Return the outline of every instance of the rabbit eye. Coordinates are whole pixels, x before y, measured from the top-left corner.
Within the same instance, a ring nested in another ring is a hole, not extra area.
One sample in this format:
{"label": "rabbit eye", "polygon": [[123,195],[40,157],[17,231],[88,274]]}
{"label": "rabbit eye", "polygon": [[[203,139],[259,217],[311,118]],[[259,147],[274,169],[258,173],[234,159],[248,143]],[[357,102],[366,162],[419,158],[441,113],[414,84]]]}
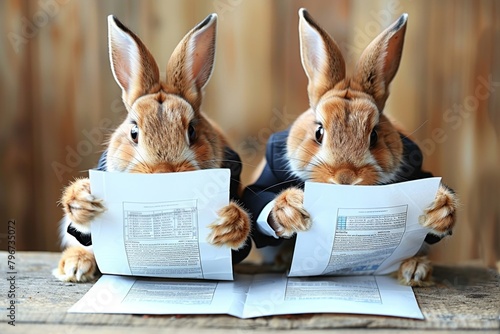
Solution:
{"label": "rabbit eye", "polygon": [[194,127],[191,123],[188,128],[188,136],[189,144],[191,145],[195,142],[196,138],[196,132]]}
{"label": "rabbit eye", "polygon": [[315,138],[317,143],[320,144],[322,143],[324,133],[324,129],[323,128],[320,124],[315,133]]}
{"label": "rabbit eye", "polygon": [[370,135],[370,148],[373,148],[376,144],[378,139],[378,135],[376,130],[375,129],[373,130],[372,131]]}
{"label": "rabbit eye", "polygon": [[131,138],[133,142],[137,144],[138,143],[139,131],[138,126],[136,125],[134,125],[131,130],[130,133]]}

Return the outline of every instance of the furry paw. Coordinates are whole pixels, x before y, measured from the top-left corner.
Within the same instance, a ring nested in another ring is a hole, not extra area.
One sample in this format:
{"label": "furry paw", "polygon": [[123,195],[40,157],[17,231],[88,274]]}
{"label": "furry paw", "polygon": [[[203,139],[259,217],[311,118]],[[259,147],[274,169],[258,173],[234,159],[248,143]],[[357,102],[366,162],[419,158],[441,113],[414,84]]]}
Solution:
{"label": "furry paw", "polygon": [[251,223],[247,212],[234,202],[233,201],[218,212],[218,219],[208,226],[213,230],[208,237],[209,242],[217,246],[226,245],[235,250],[242,248],[245,244],[250,232]]}
{"label": "furry paw", "polygon": [[98,214],[102,213],[105,209],[102,203],[102,200],[96,199],[90,192],[90,181],[87,177],[82,179],[78,179],[65,188],[62,197],[60,201],[67,216],[74,223],[82,225],[88,225]]}
{"label": "furry paw", "polygon": [[303,204],[304,193],[301,189],[293,188],[289,188],[280,193],[275,200],[275,204],[271,212],[273,223],[274,221],[273,228],[279,237],[288,238],[292,237],[297,231],[304,231],[309,229],[311,225],[311,221],[309,213],[304,209]]}
{"label": "furry paw", "polygon": [[432,284],[431,280],[432,266],[430,262],[426,256],[415,256],[405,260],[401,264],[398,273],[398,279],[401,284],[412,286],[427,286]]}
{"label": "furry paw", "polygon": [[433,234],[443,237],[452,234],[452,230],[455,224],[456,218],[456,212],[458,205],[458,199],[455,193],[451,190],[442,185],[440,185],[435,199],[431,206],[426,209],[425,215],[420,217],[420,224],[431,229]]}
{"label": "furry paw", "polygon": [[66,249],[62,254],[58,267],[53,272],[54,276],[62,281],[69,282],[88,282],[92,281],[96,278],[97,270],[97,266],[94,255],[92,252],[82,247],[77,246],[73,246]]}

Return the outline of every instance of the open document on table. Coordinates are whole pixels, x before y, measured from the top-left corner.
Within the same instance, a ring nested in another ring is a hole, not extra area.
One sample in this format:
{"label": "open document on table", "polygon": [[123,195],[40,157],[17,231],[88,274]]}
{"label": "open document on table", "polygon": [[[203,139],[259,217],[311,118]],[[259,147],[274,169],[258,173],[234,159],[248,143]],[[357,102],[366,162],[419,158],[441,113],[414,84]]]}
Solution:
{"label": "open document on table", "polygon": [[68,311],[72,313],[165,314],[226,314],[241,318],[250,318],[273,315],[311,313],[345,313],[382,315],[423,319],[411,287],[399,285],[395,278],[386,276],[314,277],[291,278],[283,274],[237,275],[234,281],[215,281],[156,279],[105,275],[90,289],[88,293]]}
{"label": "open document on table", "polygon": [[[384,186],[341,186],[311,183],[306,183],[304,205],[311,215],[313,223],[309,231],[298,233],[290,273],[278,274],[236,275],[233,281],[230,251],[226,248],[209,246],[205,241],[209,231],[206,226],[215,219],[217,209],[228,203],[228,193],[216,190],[223,186],[225,190],[229,190],[228,174],[224,178],[214,170],[190,173],[175,173],[167,183],[153,175],[136,178],[138,175],[91,173],[93,194],[104,199],[108,210],[92,228],[92,235],[97,262],[103,272],[128,276],[104,275],[69,312],[84,313],[171,314],[228,314],[242,318],[284,314],[311,313],[351,313],[423,318],[411,287],[400,285],[393,276],[380,276],[396,270],[401,261],[414,255],[420,248],[429,230],[419,225],[419,218],[434,199],[441,179],[433,178]],[[155,277],[161,275],[191,279],[162,279]],[[154,276],[149,278],[136,276]]]}
{"label": "open document on table", "polygon": [[233,280],[230,248],[213,246],[207,240],[210,230],[207,226],[217,219],[217,211],[229,203],[229,189],[230,171],[226,169],[213,169],[211,170],[163,174],[137,174],[102,172],[94,170],[90,171],[91,190],[93,195],[102,200],[107,210],[92,222],[91,231],[94,252],[99,269],[106,274],[158,277]]}

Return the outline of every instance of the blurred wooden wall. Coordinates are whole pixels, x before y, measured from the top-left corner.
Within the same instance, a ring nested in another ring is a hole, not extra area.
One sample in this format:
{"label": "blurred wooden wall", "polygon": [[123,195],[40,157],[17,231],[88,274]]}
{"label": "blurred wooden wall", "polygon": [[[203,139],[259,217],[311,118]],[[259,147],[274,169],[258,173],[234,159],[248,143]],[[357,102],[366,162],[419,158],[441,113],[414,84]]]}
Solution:
{"label": "blurred wooden wall", "polygon": [[295,0],[169,0],[157,1],[39,0],[2,0],[0,4],[0,137],[0,209],[1,215],[0,247],[5,248],[6,221],[13,217],[17,222],[17,248],[21,250],[58,250],[57,229],[61,211],[57,204],[62,188],[74,177],[85,176],[87,169],[94,167],[103,148],[100,143],[124,117],[119,90],[110,73],[107,46],[107,15],[114,14],[142,38],[163,70],[173,49],[186,32],[211,12],[219,13],[217,56],[214,74],[207,87],[204,108],[226,131],[245,162],[244,179],[247,183],[264,152],[266,138],[272,133],[285,128],[307,107],[306,78],[300,65],[297,29],[299,7],[306,7],[314,18],[335,38],[346,56],[349,71],[367,43],[402,13],[409,13],[408,28],[401,66],[394,82],[385,112],[404,125],[422,147],[425,157],[425,166],[456,190],[462,201],[458,224],[453,237],[434,247],[433,258],[448,263],[480,258],[491,266],[500,256],[499,188],[500,38],[500,4],[493,0],[471,1],[347,0],[305,1]]}

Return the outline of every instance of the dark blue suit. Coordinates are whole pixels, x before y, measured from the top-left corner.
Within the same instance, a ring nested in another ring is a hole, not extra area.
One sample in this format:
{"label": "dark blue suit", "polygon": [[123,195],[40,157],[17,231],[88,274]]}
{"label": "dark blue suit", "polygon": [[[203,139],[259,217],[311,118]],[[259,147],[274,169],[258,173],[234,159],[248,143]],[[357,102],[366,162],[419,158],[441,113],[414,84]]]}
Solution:
{"label": "dark blue suit", "polygon": [[[240,182],[240,177],[242,169],[242,164],[239,155],[229,147],[225,147],[223,161],[221,168],[230,168],[230,195],[231,199],[238,202],[240,199],[238,193]],[[245,246],[241,249],[236,251],[232,249],[232,262],[235,264],[240,262],[247,257],[251,249],[251,242],[249,237],[246,242]],[[69,224],[67,232],[72,235],[83,245],[88,246],[92,244],[90,234],[86,234],[82,233]],[[100,157],[97,169],[102,171],[106,171],[107,150]]]}
{"label": "dark blue suit", "polygon": [[[296,176],[292,175],[286,156],[286,146],[289,130],[285,130],[274,134],[269,138],[266,149],[266,164],[262,173],[256,182],[245,189],[242,198],[243,202],[251,215],[252,219],[252,237],[258,248],[266,246],[275,246],[280,244],[283,240],[262,234],[257,227],[256,221],[260,213],[267,204],[275,198],[277,194],[286,189],[292,187],[304,188],[304,182]],[[397,182],[427,178],[433,175],[422,170],[422,166],[423,156],[418,146],[412,141],[401,134],[404,149],[403,156],[403,167],[397,175]],[[429,234],[426,238],[426,242],[430,243],[434,243],[440,240],[439,237]]]}

